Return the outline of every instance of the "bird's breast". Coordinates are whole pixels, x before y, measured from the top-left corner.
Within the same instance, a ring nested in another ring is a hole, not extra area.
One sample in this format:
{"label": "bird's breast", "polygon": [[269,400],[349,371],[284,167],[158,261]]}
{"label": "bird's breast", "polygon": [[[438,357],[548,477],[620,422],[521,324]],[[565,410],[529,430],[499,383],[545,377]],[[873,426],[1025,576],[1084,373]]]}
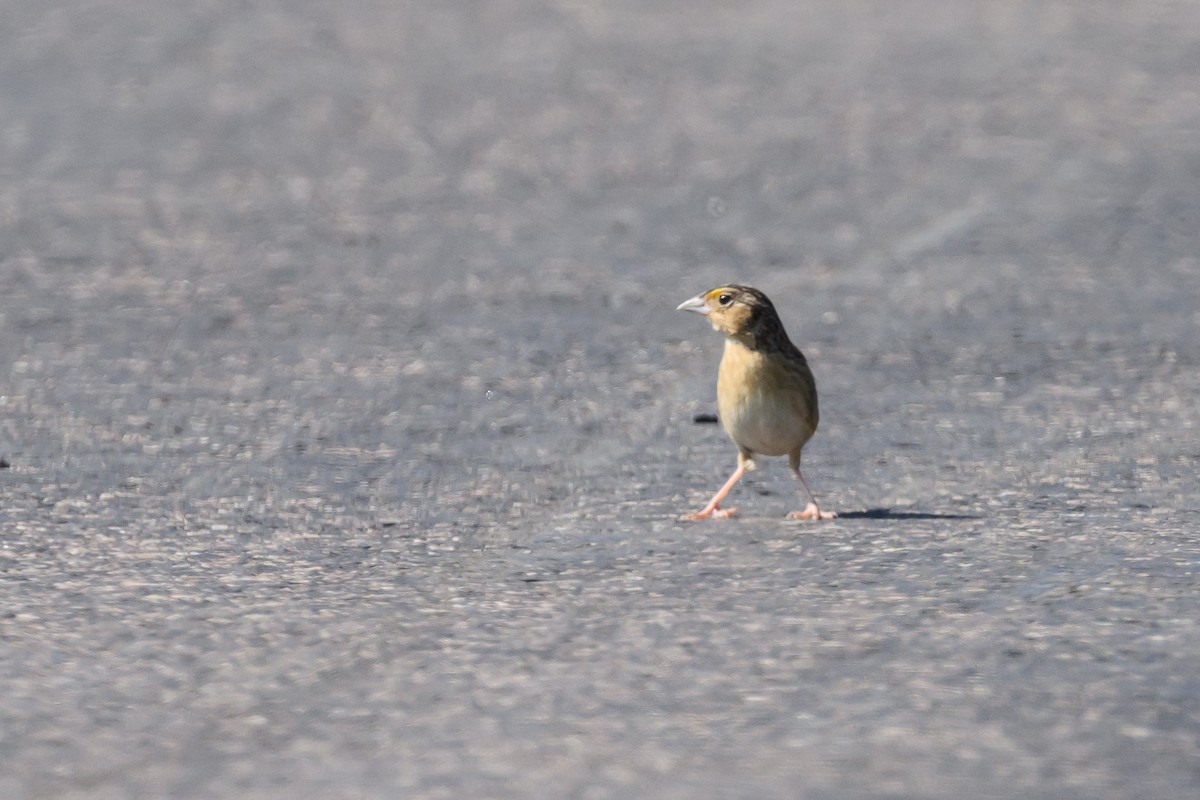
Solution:
{"label": "bird's breast", "polygon": [[784,455],[803,445],[815,433],[816,419],[808,397],[816,394],[811,384],[811,373],[803,373],[778,361],[780,356],[753,351],[735,342],[727,342],[718,375],[718,410],[723,426],[733,441],[744,450],[770,456]]}

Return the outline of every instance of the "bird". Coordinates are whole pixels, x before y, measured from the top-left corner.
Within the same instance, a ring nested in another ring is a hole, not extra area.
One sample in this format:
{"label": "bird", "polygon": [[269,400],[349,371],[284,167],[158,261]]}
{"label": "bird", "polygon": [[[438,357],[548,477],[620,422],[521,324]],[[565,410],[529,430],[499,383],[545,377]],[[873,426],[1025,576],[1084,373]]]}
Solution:
{"label": "bird", "polygon": [[722,508],[720,503],[746,472],[756,469],[755,456],[788,456],[790,470],[807,493],[808,503],[803,510],[790,513],[788,519],[832,519],[837,514],[821,510],[800,469],[801,451],[817,430],[819,413],[815,379],[804,355],[790,340],[772,302],[762,291],[744,284],[721,285],[681,303],[676,309],[702,314],[726,340],[718,372],[717,399],[719,421],[738,450],[737,466],[731,476],[700,511],[684,515],[685,519],[727,518],[736,512],[735,508]]}

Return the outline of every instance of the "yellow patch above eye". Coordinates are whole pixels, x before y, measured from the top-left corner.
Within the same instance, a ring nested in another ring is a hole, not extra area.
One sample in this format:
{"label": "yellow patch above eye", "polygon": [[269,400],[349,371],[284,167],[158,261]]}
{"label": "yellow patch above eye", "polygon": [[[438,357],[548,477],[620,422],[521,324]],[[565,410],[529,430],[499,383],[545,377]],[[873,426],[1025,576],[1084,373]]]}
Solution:
{"label": "yellow patch above eye", "polygon": [[716,298],[725,293],[733,294],[735,292],[729,287],[720,287],[713,289],[705,295],[706,300],[711,300]]}

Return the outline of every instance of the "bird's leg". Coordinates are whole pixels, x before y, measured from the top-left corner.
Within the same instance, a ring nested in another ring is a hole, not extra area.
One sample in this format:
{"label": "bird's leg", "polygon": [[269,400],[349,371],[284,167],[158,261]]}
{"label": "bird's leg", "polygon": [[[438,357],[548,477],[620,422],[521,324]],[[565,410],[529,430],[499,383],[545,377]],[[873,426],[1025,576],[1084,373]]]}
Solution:
{"label": "bird's leg", "polygon": [[789,455],[790,468],[794,475],[801,483],[808,495],[809,501],[806,507],[803,511],[792,512],[787,515],[787,519],[830,519],[838,517],[835,512],[822,512],[817,505],[815,497],[803,476],[800,469],[800,450],[798,449]]}
{"label": "bird's leg", "polygon": [[738,466],[727,481],[716,493],[709,502],[701,511],[684,515],[682,519],[697,520],[709,518],[728,518],[736,512],[735,508],[721,509],[719,504],[749,469],[753,469],[753,462],[739,453]]}

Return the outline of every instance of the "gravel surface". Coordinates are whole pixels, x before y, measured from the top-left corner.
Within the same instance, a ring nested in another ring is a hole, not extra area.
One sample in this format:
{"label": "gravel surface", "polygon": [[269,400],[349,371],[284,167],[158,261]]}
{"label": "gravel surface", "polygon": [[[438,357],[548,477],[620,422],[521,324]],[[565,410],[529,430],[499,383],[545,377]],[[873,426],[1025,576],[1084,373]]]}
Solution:
{"label": "gravel surface", "polygon": [[[3,798],[694,798],[1167,800],[1200,796],[1200,371],[1200,5],[1186,2],[566,1],[98,3],[10,3],[0,35],[0,790]],[[740,519],[681,523],[729,474],[736,452],[717,426],[692,423],[713,408],[720,338],[677,303],[731,279],[770,293],[819,378],[823,426],[805,451],[808,482],[840,519],[820,524],[783,521],[801,503],[782,459],[769,460],[737,491]]]}

